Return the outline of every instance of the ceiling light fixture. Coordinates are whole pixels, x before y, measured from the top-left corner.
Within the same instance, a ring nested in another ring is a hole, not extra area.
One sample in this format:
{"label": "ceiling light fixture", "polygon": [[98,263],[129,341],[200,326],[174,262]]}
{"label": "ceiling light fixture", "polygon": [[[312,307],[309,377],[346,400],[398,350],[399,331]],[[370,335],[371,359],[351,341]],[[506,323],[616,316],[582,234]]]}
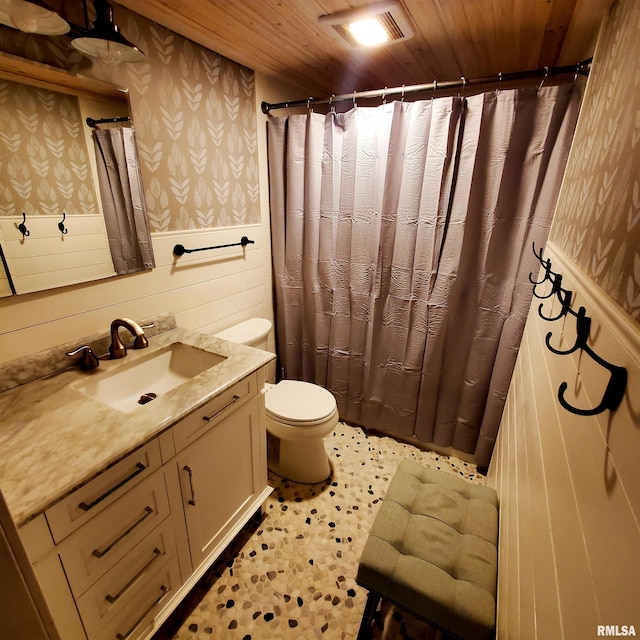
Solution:
{"label": "ceiling light fixture", "polygon": [[382,25],[376,18],[367,18],[349,23],[348,27],[353,37],[357,43],[363,46],[374,46],[382,44],[388,41],[389,37]]}
{"label": "ceiling light fixture", "polygon": [[128,40],[120,33],[118,25],[113,22],[113,7],[105,0],[95,0],[94,5],[96,13],[96,18],[92,29],[85,34],[73,39],[71,43],[74,48],[88,56],[96,57],[105,62],[111,64],[126,62],[139,62],[145,58],[145,54],[135,45]]}
{"label": "ceiling light fixture", "polygon": [[385,0],[368,6],[318,17],[320,24],[339,36],[352,47],[368,47],[389,44],[411,38],[414,34],[414,30],[408,17],[400,3],[395,0]]}
{"label": "ceiling light fixture", "polygon": [[62,35],[69,32],[71,25],[41,0],[0,0],[0,23],[24,32],[46,35]]}

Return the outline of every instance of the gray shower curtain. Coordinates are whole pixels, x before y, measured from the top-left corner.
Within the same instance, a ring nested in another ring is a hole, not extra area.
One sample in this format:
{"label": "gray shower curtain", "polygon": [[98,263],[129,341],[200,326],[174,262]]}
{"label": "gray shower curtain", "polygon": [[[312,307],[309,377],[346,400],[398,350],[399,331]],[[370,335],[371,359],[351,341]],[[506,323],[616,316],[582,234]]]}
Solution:
{"label": "gray shower curtain", "polygon": [[334,392],[342,419],[364,427],[474,454],[478,466],[488,466],[531,297],[528,273],[537,269],[530,243],[542,246],[547,236],[578,112],[581,90],[574,86],[492,92],[467,98],[451,97],[354,109],[344,114],[311,114],[269,118],[269,172],[278,355],[286,377],[319,383]]}
{"label": "gray shower curtain", "polygon": [[117,126],[103,129],[94,129],[93,134],[103,213],[114,267],[117,274],[125,274],[153,268],[155,264],[138,161],[134,132],[130,127]]}

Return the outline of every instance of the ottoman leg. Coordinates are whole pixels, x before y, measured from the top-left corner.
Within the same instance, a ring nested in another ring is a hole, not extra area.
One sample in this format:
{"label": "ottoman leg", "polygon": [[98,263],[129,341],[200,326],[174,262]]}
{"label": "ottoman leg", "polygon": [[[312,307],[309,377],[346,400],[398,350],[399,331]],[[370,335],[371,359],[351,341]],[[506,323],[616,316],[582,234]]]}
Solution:
{"label": "ottoman leg", "polygon": [[374,615],[377,609],[380,599],[379,595],[369,592],[357,638],[357,640],[369,640],[371,637],[371,629]]}

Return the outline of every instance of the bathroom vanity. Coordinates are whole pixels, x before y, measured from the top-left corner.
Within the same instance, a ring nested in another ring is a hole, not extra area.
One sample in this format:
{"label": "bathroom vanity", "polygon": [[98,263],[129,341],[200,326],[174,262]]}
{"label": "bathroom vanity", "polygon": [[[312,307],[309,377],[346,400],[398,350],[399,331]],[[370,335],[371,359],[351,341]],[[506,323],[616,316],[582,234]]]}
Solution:
{"label": "bathroom vanity", "polygon": [[[68,370],[0,392],[0,411],[4,418],[0,431],[0,486],[60,637],[64,640],[140,640],[151,636],[263,503],[271,490],[267,483],[266,446],[263,389],[267,364],[274,358],[273,354],[182,329],[170,329],[150,339],[149,349],[131,350],[119,361],[103,361],[95,372]],[[145,403],[116,407],[99,394],[107,388],[118,390],[117,381],[141,377],[148,360],[159,371],[158,357],[176,346],[218,356],[204,363],[216,363]]]}

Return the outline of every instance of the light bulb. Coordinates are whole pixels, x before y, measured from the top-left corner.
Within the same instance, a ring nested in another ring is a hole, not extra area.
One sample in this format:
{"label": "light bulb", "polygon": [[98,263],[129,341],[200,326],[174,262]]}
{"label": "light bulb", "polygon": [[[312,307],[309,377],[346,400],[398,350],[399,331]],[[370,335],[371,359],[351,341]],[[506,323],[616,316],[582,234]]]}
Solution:
{"label": "light bulb", "polygon": [[107,64],[119,64],[123,59],[123,54],[121,48],[118,44],[111,43],[107,41],[106,46],[102,47],[98,53],[98,58],[103,62]]}
{"label": "light bulb", "polygon": [[349,24],[349,30],[356,41],[360,44],[366,46],[372,46],[382,44],[388,40],[388,36],[381,23],[376,18],[366,18]]}

